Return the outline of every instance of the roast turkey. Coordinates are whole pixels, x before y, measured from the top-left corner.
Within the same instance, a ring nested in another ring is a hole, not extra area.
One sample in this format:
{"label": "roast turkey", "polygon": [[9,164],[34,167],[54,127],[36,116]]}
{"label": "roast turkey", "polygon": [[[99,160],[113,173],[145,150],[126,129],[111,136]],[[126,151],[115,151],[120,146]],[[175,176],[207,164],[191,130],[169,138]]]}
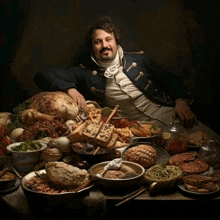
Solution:
{"label": "roast turkey", "polygon": [[28,126],[33,124],[37,122],[38,121],[51,121],[55,119],[60,120],[58,119],[65,121],[70,120],[74,120],[78,114],[79,110],[78,106],[77,105],[71,97],[67,94],[63,92],[59,91],[54,91],[56,92],[41,92],[35,95],[29,99],[31,104],[30,104],[28,108],[21,112],[20,118],[23,123]]}

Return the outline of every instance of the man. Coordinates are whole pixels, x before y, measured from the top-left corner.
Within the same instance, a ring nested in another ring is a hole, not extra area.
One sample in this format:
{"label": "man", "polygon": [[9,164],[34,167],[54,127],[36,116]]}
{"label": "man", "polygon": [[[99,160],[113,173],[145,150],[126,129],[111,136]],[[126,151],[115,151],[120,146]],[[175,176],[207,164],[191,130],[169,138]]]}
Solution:
{"label": "man", "polygon": [[192,127],[196,123],[196,119],[189,106],[193,100],[187,91],[183,86],[184,77],[178,77],[164,70],[153,62],[148,55],[143,54],[143,52],[129,53],[124,52],[120,45],[120,33],[110,17],[103,17],[94,24],[87,33],[86,44],[90,52],[82,56],[78,66],[71,67],[68,69],[61,69],[47,70],[36,74],[34,80],[37,85],[43,90],[52,91],[61,90],[67,92],[75,101],[79,107],[86,109],[86,100],[91,100],[96,101],[103,106],[108,106],[113,107],[118,103],[121,110],[128,113],[133,118],[139,120],[145,120],[156,119],[168,124],[177,117],[181,118],[182,124],[186,127]]}

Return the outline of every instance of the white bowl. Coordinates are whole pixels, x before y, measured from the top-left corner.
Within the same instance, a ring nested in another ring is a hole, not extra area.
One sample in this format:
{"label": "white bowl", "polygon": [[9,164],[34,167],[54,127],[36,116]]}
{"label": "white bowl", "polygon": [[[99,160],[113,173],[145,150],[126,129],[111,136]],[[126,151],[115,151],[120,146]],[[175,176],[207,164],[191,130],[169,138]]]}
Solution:
{"label": "white bowl", "polygon": [[28,151],[15,151],[12,149],[16,146],[20,145],[23,142],[17,142],[7,146],[7,150],[11,152],[12,154],[13,161],[13,165],[18,171],[23,172],[29,172],[33,170],[34,166],[38,164],[40,159],[41,153],[41,152],[47,148],[47,144],[40,142],[42,146],[42,148],[38,150]]}

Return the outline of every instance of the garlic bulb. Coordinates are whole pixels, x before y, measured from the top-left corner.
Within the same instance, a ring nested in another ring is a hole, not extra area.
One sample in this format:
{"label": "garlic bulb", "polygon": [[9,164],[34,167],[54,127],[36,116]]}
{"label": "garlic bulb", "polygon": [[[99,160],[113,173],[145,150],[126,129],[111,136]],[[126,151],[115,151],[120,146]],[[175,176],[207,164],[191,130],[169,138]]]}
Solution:
{"label": "garlic bulb", "polygon": [[63,153],[67,153],[71,151],[70,142],[68,138],[66,137],[58,137],[60,138],[55,138],[49,141],[48,143],[48,147],[54,147],[60,149]]}

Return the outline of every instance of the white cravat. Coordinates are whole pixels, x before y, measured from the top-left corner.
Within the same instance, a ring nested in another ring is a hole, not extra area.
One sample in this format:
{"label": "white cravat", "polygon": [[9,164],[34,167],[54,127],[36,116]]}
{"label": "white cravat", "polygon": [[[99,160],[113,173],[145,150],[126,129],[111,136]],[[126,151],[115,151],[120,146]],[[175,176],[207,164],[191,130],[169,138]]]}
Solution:
{"label": "white cravat", "polygon": [[119,52],[117,51],[115,59],[111,62],[110,63],[106,63],[99,61],[99,64],[105,69],[104,76],[107,78],[113,78],[114,76],[117,72],[120,66],[120,63]]}
{"label": "white cravat", "polygon": [[118,72],[119,68],[121,65],[121,57],[123,57],[123,50],[119,45],[118,48],[115,59],[111,62],[106,63],[104,62],[99,61],[99,62],[96,61],[93,56],[91,57],[94,62],[97,63],[97,64],[105,69],[104,76],[107,78],[113,78],[116,73]]}

